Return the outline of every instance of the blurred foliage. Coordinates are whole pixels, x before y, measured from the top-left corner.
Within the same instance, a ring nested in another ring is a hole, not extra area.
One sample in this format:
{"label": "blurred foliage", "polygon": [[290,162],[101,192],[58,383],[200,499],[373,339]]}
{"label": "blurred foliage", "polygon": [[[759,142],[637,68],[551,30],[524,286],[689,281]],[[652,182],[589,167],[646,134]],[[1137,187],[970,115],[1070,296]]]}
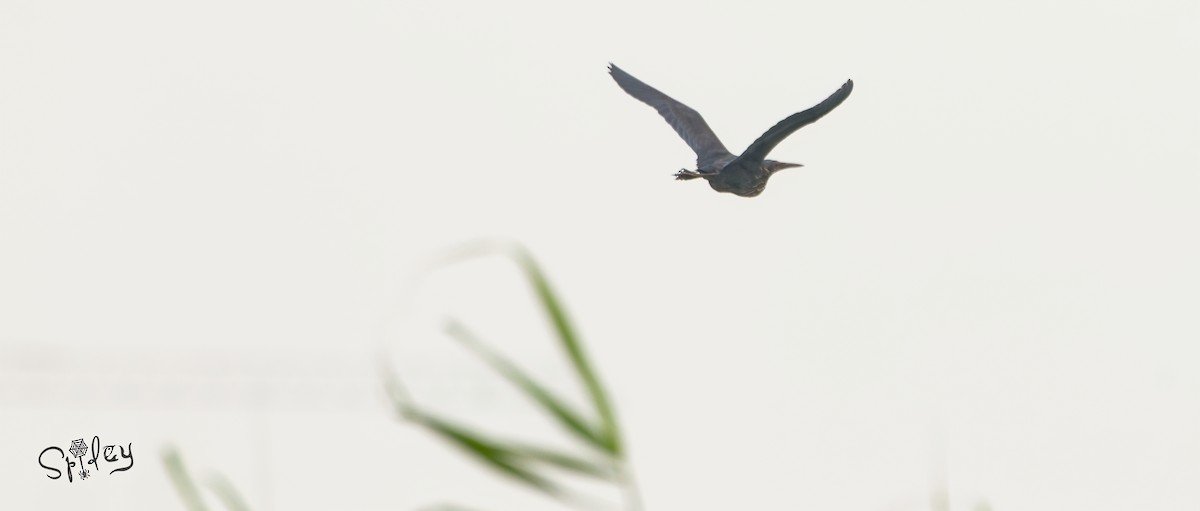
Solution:
{"label": "blurred foliage", "polygon": [[[202,499],[200,489],[193,478],[189,473],[178,450],[173,447],[167,447],[162,452],[161,459],[168,476],[188,511],[205,511],[209,509]],[[226,478],[218,474],[212,474],[207,480],[207,486],[222,504],[224,508],[230,511],[249,511],[249,507]]]}
{"label": "blurred foliage", "polygon": [[541,409],[548,419],[565,431],[580,447],[572,452],[565,452],[549,447],[502,439],[440,417],[416,405],[393,372],[385,371],[385,387],[399,417],[460,448],[484,465],[570,506],[587,506],[586,502],[555,481],[555,476],[564,472],[605,482],[621,490],[624,495],[627,509],[641,509],[640,500],[626,462],[619,429],[611,403],[558,296],[541,268],[527,250],[517,245],[471,244],[454,251],[439,263],[445,264],[467,258],[498,254],[506,256],[517,265],[536,296],[538,305],[551,324],[556,342],[565,354],[587,394],[591,410],[578,410],[513,362],[483,342],[460,321],[449,319],[445,327],[446,333],[477,356]]}
{"label": "blurred foliage", "polygon": [[[635,482],[629,470],[620,431],[611,403],[559,298],[541,268],[527,250],[520,246],[480,243],[462,246],[438,261],[440,266],[464,259],[500,254],[509,258],[517,265],[536,296],[539,307],[552,325],[556,342],[565,353],[575,374],[586,391],[591,409],[585,412],[570,405],[551,389],[540,383],[514,362],[482,341],[460,321],[449,319],[445,325],[446,333],[483,361],[534,403],[579,445],[571,452],[498,437],[439,416],[417,405],[403,386],[398,376],[389,368],[384,368],[384,383],[387,394],[398,416],[459,448],[486,467],[572,507],[595,508],[595,502],[574,494],[556,480],[559,475],[570,474],[609,484],[623,493],[625,510],[640,511],[642,506]],[[207,511],[200,489],[188,472],[178,451],[170,446],[162,453],[162,462],[185,507],[190,511]],[[228,481],[218,474],[212,474],[205,484],[226,510],[249,511],[248,506]],[[479,511],[450,502],[421,507],[421,511]],[[930,507],[935,511],[949,510],[948,496],[941,490],[935,494]],[[992,511],[989,502],[978,502],[974,509],[978,511]]]}

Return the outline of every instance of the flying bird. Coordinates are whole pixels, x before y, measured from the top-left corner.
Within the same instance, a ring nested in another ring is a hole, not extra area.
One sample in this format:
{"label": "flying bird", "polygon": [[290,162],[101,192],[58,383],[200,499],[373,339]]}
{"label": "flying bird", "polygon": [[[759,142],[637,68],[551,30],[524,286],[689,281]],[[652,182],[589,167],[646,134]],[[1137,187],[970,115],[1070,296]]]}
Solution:
{"label": "flying bird", "polygon": [[818,120],[843,102],[853,90],[853,80],[847,80],[844,85],[825,100],[810,108],[787,117],[768,130],[756,140],[739,157],[730,153],[700,115],[694,110],[641,81],[610,63],[609,71],[616,83],[627,93],[657,110],[697,155],[696,170],[682,169],[675,174],[677,180],[706,179],[714,190],[751,198],[762,193],[770,176],[783,169],[803,166],[802,165],[765,159],[768,153],[784,139],[799,129]]}

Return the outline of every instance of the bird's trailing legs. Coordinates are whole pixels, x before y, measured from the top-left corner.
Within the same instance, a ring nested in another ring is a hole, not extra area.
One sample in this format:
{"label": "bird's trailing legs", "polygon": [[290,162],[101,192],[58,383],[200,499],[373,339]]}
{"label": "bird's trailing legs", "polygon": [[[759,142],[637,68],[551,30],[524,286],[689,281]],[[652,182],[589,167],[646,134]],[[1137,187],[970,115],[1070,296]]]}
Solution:
{"label": "bird's trailing legs", "polygon": [[703,173],[698,171],[694,171],[686,169],[682,169],[676,173],[675,176],[677,180],[689,180],[703,177],[707,174],[714,174],[716,173]]}

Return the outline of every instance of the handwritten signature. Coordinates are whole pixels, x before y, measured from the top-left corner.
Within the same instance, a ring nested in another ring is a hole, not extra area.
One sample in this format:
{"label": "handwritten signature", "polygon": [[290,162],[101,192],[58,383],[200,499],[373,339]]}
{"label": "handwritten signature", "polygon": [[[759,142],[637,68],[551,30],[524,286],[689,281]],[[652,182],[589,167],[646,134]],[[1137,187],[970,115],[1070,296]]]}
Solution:
{"label": "handwritten signature", "polygon": [[[103,445],[103,455],[99,456],[101,444],[98,436],[93,436],[90,447],[85,443],[83,438],[72,441],[72,445],[67,451],[55,446],[46,447],[38,456],[39,465],[48,471],[47,477],[51,479],[60,479],[64,471],[51,465],[57,462],[58,466],[64,467],[69,482],[74,482],[74,473],[82,480],[88,479],[93,470],[99,472],[101,460],[110,464],[120,465],[124,460],[128,460],[128,464],[124,466],[118,466],[109,472],[110,475],[115,473],[129,470],[133,465],[132,442],[126,446],[118,445]],[[48,452],[57,451],[57,461],[54,456],[47,457]],[[86,458],[90,451],[91,459]],[[67,457],[68,451],[72,457]]]}

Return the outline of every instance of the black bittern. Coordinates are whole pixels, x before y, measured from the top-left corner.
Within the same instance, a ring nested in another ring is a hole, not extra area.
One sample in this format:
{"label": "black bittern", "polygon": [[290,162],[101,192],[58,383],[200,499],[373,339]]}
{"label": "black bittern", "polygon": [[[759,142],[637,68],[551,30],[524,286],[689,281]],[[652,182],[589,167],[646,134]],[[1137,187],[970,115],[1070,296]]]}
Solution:
{"label": "black bittern", "polygon": [[853,90],[853,82],[849,80],[838,90],[826,99],[811,108],[787,117],[768,130],[756,140],[738,157],[730,153],[700,115],[694,110],[641,81],[610,63],[610,74],[619,86],[630,95],[656,109],[697,155],[696,171],[682,169],[675,174],[677,180],[706,179],[714,190],[751,198],[762,193],[770,176],[782,169],[799,167],[803,165],[765,159],[768,153],[787,137],[799,129],[818,120],[843,102]]}

